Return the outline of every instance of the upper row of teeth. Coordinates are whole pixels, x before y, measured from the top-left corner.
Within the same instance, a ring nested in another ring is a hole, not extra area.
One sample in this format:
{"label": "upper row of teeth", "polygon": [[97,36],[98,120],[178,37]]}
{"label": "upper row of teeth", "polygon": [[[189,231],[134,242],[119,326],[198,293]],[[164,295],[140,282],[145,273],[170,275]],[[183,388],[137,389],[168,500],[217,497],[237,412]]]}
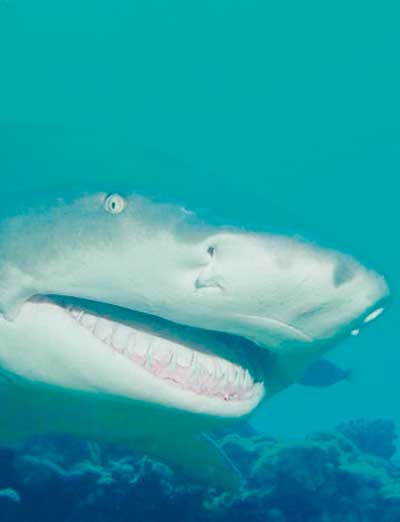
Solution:
{"label": "upper row of teeth", "polygon": [[113,347],[116,351],[129,357],[142,361],[144,367],[150,370],[155,362],[166,367],[176,367],[189,370],[191,380],[201,376],[203,380],[207,376],[210,382],[215,382],[218,388],[222,390],[229,386],[248,393],[253,389],[255,384],[248,370],[213,355],[203,354],[154,335],[149,335],[143,332],[88,313],[76,308],[67,309],[75,320],[76,320],[84,327],[92,332],[97,338]]}

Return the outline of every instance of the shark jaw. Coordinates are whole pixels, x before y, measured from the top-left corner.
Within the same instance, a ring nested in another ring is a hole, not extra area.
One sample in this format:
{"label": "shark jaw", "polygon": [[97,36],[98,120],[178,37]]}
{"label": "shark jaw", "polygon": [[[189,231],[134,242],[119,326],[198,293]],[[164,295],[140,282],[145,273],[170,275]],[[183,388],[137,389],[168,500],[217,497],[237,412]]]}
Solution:
{"label": "shark jaw", "polygon": [[[94,307],[93,311],[87,303],[67,304],[65,309],[77,323],[110,349],[111,353],[123,357],[132,364],[140,367],[153,376],[181,389],[206,397],[227,401],[250,401],[263,395],[263,384],[255,382],[249,370],[212,352],[212,340],[209,347],[205,341],[202,345],[194,346],[189,340],[177,342],[168,338],[168,333],[146,328],[145,315],[132,313],[125,314],[125,321],[118,320],[115,307],[111,306],[102,307],[108,315],[104,315]],[[153,318],[153,322],[159,322],[159,318]],[[179,332],[179,326],[175,324],[175,329]]]}
{"label": "shark jaw", "polygon": [[[210,417],[232,419],[249,415],[265,397],[270,396],[290,384],[309,361],[325,351],[330,344],[318,342],[295,328],[272,319],[246,316],[257,328],[287,330],[287,336],[298,338],[289,351],[283,346],[279,350],[260,341],[254,335],[254,340],[237,335],[179,324],[160,317],[100,302],[78,298],[54,295],[34,296],[24,303],[15,321],[0,320],[3,345],[0,344],[0,356],[5,370],[32,383],[75,392],[81,392],[100,397],[127,400],[134,404],[148,403],[157,407]],[[383,301],[364,311],[356,322],[348,324],[343,337],[354,333],[348,329],[363,327],[381,314]]]}
{"label": "shark jaw", "polygon": [[55,370],[41,374],[40,361],[35,362],[35,354],[31,352],[30,367],[24,376],[31,380],[64,388],[123,398],[203,415],[230,418],[242,417],[255,409],[265,396],[268,384],[264,382],[264,363],[270,356],[267,350],[246,339],[234,335],[200,329],[174,323],[158,317],[107,304],[61,296],[38,296],[27,301],[22,308],[18,318],[11,324],[17,326],[21,322],[31,321],[39,333],[40,324],[44,325],[49,348],[40,354],[40,359],[52,357]]}

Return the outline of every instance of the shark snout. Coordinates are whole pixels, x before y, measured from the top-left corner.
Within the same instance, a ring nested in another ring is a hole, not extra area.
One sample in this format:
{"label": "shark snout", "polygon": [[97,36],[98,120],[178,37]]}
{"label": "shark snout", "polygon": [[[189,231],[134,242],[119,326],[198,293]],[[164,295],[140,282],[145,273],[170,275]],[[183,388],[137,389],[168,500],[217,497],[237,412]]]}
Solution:
{"label": "shark snout", "polygon": [[355,283],[349,302],[355,302],[355,317],[352,326],[357,326],[356,330],[352,329],[353,334],[359,329],[377,319],[385,310],[388,307],[390,298],[390,290],[387,282],[384,277],[373,271],[365,270],[365,273]]}
{"label": "shark snout", "polygon": [[[375,271],[366,269],[351,259],[342,258],[337,262],[331,275],[331,284],[325,286],[325,292],[321,286],[319,292],[311,288],[307,306],[301,311],[293,324],[315,340],[326,340],[345,333],[357,335],[362,328],[382,315],[388,304],[390,293],[388,285],[385,279]],[[307,302],[306,296],[303,302]]]}

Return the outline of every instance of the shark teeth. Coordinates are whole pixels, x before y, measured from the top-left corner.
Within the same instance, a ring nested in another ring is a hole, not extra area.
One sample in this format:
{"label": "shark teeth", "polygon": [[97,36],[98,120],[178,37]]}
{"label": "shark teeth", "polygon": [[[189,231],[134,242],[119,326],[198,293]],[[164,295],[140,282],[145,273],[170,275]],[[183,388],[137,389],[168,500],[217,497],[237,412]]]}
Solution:
{"label": "shark teeth", "polygon": [[[112,332],[112,327],[109,321],[107,321],[103,319],[100,319],[96,322],[93,333],[99,340],[103,341],[107,341],[111,340]],[[80,325],[85,326],[84,322],[80,319]],[[81,318],[82,318],[84,314],[82,314]]]}
{"label": "shark teeth", "polygon": [[66,308],[72,318],[95,337],[116,352],[143,368],[150,373],[177,386],[201,395],[216,397],[226,400],[249,400],[257,393],[262,385],[254,382],[248,370],[236,364],[215,355],[202,353],[166,339],[93,314],[75,307]]}

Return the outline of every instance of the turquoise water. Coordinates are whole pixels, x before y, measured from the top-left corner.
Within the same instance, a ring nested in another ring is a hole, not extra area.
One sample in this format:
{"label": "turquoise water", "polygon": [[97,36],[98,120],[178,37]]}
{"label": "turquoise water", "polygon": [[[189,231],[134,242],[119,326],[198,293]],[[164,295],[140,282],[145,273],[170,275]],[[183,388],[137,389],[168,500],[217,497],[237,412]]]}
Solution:
{"label": "turquoise water", "polygon": [[18,199],[21,192],[36,193],[43,191],[67,192],[75,187],[135,191],[186,205],[220,221],[263,229],[305,231],[309,237],[340,247],[366,260],[386,276],[393,292],[393,306],[374,327],[342,345],[331,358],[354,371],[354,381],[323,390],[294,387],[264,406],[252,422],[271,433],[297,437],[312,430],[334,426],[339,421],[359,416],[395,418],[400,426],[398,368],[400,364],[397,296],[400,276],[399,220],[400,132],[400,48],[398,28],[399,10],[394,2],[325,2],[205,1],[135,1],[105,2],[101,0],[39,1],[0,0],[0,165],[1,187],[4,197]]}

